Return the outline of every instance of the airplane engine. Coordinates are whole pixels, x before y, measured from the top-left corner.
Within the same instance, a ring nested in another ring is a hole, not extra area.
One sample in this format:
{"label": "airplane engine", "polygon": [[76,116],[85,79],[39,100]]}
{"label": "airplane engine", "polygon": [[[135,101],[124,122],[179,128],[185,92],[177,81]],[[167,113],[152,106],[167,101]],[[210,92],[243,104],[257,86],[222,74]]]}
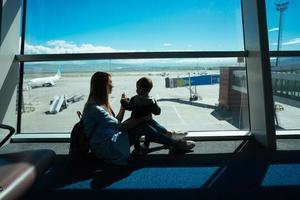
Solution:
{"label": "airplane engine", "polygon": [[44,87],[51,87],[55,85],[55,83],[53,82],[48,82],[41,85]]}

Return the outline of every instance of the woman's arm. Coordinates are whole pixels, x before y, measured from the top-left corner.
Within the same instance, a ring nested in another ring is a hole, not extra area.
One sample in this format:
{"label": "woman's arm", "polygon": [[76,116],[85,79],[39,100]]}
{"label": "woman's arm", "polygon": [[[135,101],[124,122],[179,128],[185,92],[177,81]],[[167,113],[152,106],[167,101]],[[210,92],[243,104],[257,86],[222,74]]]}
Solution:
{"label": "woman's arm", "polygon": [[121,123],[123,119],[125,111],[126,108],[123,107],[121,102],[123,101],[121,100],[126,100],[128,98],[125,93],[122,93],[120,101],[121,105],[120,109],[116,117],[119,123]]}
{"label": "woman's arm", "polygon": [[143,117],[142,117],[135,119],[129,119],[125,121],[122,123],[121,124],[121,130],[127,130],[132,128],[146,121],[148,121],[152,119],[152,115],[150,113],[150,115]]}
{"label": "woman's arm", "polygon": [[116,117],[116,119],[117,119],[119,123],[121,123],[123,119],[125,111],[125,109],[121,106],[119,111]]}

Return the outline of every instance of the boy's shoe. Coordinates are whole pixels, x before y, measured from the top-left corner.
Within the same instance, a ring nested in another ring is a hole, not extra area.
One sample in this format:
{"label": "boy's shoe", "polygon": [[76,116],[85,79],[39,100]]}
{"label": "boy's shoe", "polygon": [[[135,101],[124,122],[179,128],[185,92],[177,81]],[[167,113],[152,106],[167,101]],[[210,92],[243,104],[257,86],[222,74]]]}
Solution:
{"label": "boy's shoe", "polygon": [[188,140],[176,140],[170,147],[171,150],[181,150],[186,151],[190,150],[194,148],[196,144],[194,141]]}
{"label": "boy's shoe", "polygon": [[171,138],[174,140],[181,140],[185,138],[187,136],[188,132],[180,132],[172,131],[171,134],[172,132]]}

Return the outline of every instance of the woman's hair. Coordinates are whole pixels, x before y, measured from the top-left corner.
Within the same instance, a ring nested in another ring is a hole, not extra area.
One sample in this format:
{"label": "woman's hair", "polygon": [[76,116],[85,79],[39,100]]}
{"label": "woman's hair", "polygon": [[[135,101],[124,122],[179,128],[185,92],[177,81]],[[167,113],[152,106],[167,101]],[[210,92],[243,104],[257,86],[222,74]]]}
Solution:
{"label": "woman's hair", "polygon": [[105,105],[109,113],[112,114],[109,101],[109,92],[110,94],[109,87],[109,81],[111,76],[109,73],[103,72],[95,72],[91,78],[90,85],[90,91],[87,102],[88,103],[93,100],[96,100],[96,103],[100,105]]}

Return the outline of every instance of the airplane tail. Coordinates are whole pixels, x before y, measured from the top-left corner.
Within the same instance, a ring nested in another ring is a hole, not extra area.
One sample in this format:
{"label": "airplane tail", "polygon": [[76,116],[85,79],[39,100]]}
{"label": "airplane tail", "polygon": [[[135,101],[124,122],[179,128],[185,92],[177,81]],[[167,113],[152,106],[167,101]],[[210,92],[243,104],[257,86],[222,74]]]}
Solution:
{"label": "airplane tail", "polygon": [[57,72],[55,76],[58,80],[59,79],[61,78],[61,68],[60,66],[57,70]]}

